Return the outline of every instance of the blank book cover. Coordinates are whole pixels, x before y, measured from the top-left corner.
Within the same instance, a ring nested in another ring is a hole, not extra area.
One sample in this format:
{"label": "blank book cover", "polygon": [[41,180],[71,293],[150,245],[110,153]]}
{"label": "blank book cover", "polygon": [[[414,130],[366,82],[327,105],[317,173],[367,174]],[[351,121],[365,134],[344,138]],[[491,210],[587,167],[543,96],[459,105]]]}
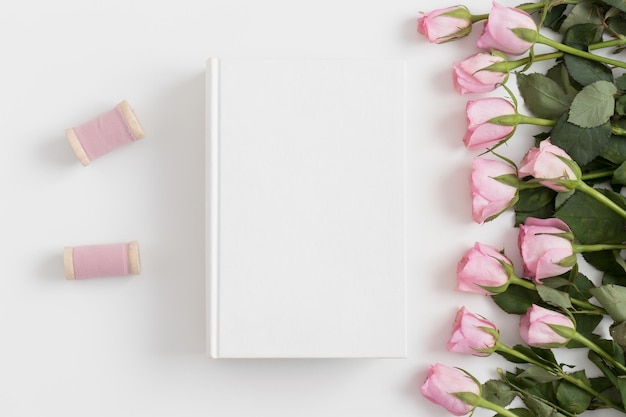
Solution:
{"label": "blank book cover", "polygon": [[297,59],[212,59],[207,63],[207,338],[209,354],[215,358],[345,358],[404,357],[406,336],[405,169],[405,63],[399,60],[349,59],[325,60]]}

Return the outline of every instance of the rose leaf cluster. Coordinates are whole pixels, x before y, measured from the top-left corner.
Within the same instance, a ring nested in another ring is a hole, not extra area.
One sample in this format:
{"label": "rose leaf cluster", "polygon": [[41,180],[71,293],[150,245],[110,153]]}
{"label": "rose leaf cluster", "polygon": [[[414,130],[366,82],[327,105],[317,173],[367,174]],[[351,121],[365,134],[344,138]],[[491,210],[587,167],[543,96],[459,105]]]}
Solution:
{"label": "rose leaf cluster", "polygon": [[[500,416],[573,416],[604,407],[626,415],[626,326],[626,128],[626,6],[622,0],[559,0],[509,5],[493,2],[489,13],[475,14],[462,4],[421,13],[416,30],[433,44],[470,41],[464,38],[473,31],[480,30],[472,51],[451,63],[451,87],[461,95],[474,95],[465,102],[466,131],[459,144],[475,154],[468,182],[468,204],[473,222],[484,224],[511,212],[511,230],[517,235],[518,265],[499,247],[477,241],[457,262],[455,290],[480,295],[492,300],[506,314],[519,316],[519,335],[523,343],[511,346],[501,339],[497,323],[461,307],[454,318],[447,351],[487,358],[496,353],[516,365],[510,370],[496,370],[497,377],[482,384],[467,371],[441,364],[432,365],[421,389],[422,395],[454,415],[465,415],[479,408],[490,409]],[[589,369],[565,365],[556,358],[561,349],[580,349],[589,360]],[[528,140],[529,148],[522,157],[506,155],[507,141]],[[534,126],[535,133],[525,140],[519,132],[522,124]],[[592,279],[580,271],[583,262],[595,272]],[[523,406],[512,406],[515,397]]]}

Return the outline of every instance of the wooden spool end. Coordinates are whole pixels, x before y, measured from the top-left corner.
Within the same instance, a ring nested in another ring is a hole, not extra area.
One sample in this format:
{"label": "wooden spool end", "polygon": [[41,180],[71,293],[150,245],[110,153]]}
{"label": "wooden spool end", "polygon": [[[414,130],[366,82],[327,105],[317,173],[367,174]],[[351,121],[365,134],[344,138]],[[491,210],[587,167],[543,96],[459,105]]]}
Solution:
{"label": "wooden spool end", "polygon": [[68,280],[72,280],[76,279],[75,274],[73,260],[73,247],[64,247],[64,268],[66,277]]}
{"label": "wooden spool end", "polygon": [[128,245],[128,260],[129,270],[130,274],[135,275],[139,274],[141,269],[140,264],[140,260],[138,242],[136,241],[131,241]]}
{"label": "wooden spool end", "polygon": [[139,121],[129,103],[125,100],[124,100],[118,104],[118,106],[130,130],[134,140],[142,139],[145,135],[144,131]]}
{"label": "wooden spool end", "polygon": [[83,166],[89,166],[90,160],[86,153],[77,136],[74,128],[67,128],[65,132],[66,137],[72,149]]}

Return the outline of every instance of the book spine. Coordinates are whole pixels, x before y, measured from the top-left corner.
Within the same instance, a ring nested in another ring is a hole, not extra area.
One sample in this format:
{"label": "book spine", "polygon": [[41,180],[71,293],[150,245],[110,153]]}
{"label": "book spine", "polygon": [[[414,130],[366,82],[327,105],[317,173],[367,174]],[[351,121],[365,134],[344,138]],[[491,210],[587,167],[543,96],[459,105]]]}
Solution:
{"label": "book spine", "polygon": [[218,347],[219,327],[219,274],[218,247],[219,231],[218,225],[219,213],[219,60],[215,58],[210,58],[207,63],[206,76],[206,130],[207,134],[206,143],[206,168],[208,192],[206,194],[207,199],[206,204],[207,211],[206,226],[206,243],[208,252],[206,270],[207,275],[206,292],[207,326],[207,344],[208,354],[213,358],[219,357]]}

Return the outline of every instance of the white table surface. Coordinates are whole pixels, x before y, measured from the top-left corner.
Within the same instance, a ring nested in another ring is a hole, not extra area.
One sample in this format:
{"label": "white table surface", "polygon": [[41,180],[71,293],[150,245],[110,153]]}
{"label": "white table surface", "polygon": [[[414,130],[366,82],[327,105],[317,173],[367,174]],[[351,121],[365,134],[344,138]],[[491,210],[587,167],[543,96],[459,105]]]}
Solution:
{"label": "white table surface", "polygon": [[[463,148],[465,98],[452,89],[450,64],[471,54],[478,32],[461,42],[432,46],[415,33],[417,12],[447,5],[426,0],[394,1],[319,0],[314,2],[205,0],[153,1],[38,0],[5,4],[0,15],[0,124],[4,137],[0,160],[1,213],[0,222],[0,416],[186,416],[316,416],[445,416],[445,411],[422,398],[418,392],[429,363],[440,362],[463,367],[482,379],[493,377],[496,360],[461,356],[444,351],[454,313],[462,305],[503,325],[503,337],[515,343],[515,320],[508,322],[487,298],[454,292],[456,262],[475,240],[515,250],[515,233],[508,215],[482,227],[471,222],[467,177],[473,154]],[[209,360],[205,355],[204,246],[204,67],[207,57],[389,57],[409,60],[408,125],[408,355],[407,359],[349,360]],[[64,129],[82,123],[124,99],[132,104],[146,132],[146,138],[81,167],[64,138]],[[135,240],[139,241],[143,268],[140,276],[72,282],[64,279],[62,261],[63,246]],[[477,0],[464,2],[477,13],[487,12],[491,2]]]}

